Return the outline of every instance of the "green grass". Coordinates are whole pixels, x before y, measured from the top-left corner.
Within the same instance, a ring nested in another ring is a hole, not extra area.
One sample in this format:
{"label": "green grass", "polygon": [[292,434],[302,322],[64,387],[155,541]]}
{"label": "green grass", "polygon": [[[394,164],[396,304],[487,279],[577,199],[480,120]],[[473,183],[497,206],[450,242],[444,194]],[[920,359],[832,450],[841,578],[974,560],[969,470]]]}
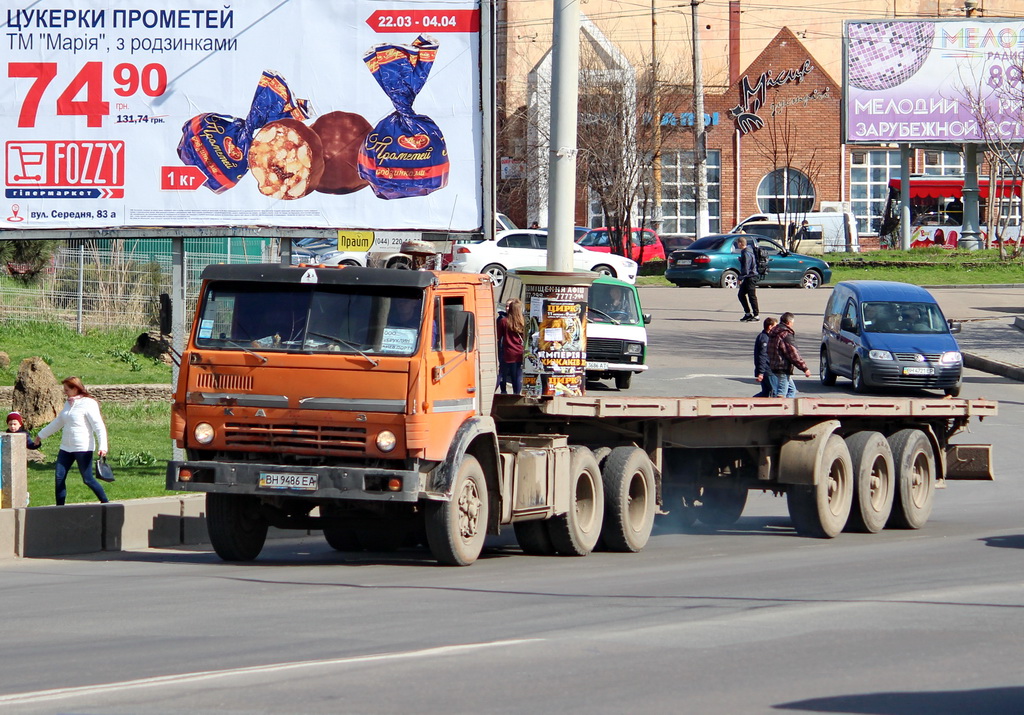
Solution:
{"label": "green grass", "polygon": [[101,384],[166,384],[171,382],[171,370],[168,365],[129,352],[141,331],[137,329],[92,330],[81,336],[74,330],[60,324],[12,321],[1,321],[0,326],[0,350],[7,352],[11,360],[10,367],[0,370],[0,385],[14,385],[21,361],[28,357],[41,357],[49,366],[58,380],[71,375],[80,377],[87,386]]}
{"label": "green grass", "polygon": [[[108,431],[110,451],[107,458],[114,470],[116,482],[102,485],[111,501],[169,495],[164,486],[166,465],[171,456],[171,442],[169,437],[170,405],[162,402],[138,402],[130,405],[102,404],[101,409]],[[54,465],[60,442],[59,433],[46,440],[41,449],[46,458],[43,463],[28,462],[28,486],[31,506],[54,505]],[[96,497],[83,483],[76,466],[72,466],[67,479],[68,496],[67,503],[94,502]]]}

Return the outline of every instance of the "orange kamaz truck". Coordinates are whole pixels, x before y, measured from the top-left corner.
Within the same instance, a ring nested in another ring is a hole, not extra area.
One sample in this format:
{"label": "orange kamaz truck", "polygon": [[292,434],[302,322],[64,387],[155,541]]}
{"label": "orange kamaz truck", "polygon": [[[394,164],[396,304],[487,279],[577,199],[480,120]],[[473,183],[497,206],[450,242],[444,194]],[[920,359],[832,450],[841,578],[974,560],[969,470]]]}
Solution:
{"label": "orange kamaz truck", "polygon": [[206,268],[194,323],[182,358],[171,418],[171,434],[188,458],[168,464],[168,489],[207,493],[206,519],[213,548],[226,561],[252,560],[261,553],[269,526],[322,532],[332,548],[386,550],[420,542],[441,564],[468,565],[478,558],[486,536],[511,527],[524,553],[585,555],[601,542],[608,551],[638,551],[647,544],[656,514],[672,512],[681,520],[724,527],[740,517],[750,489],[785,495],[794,526],[804,536],[831,537],[846,529],[875,532],[885,527],[920,528],[929,517],[936,491],[953,478],[991,479],[989,446],[950,443],[972,418],[996,414],[997,404],[986,400],[876,398],[556,397],[496,396],[495,296],[488,277],[438,271],[267,265],[217,265]]}

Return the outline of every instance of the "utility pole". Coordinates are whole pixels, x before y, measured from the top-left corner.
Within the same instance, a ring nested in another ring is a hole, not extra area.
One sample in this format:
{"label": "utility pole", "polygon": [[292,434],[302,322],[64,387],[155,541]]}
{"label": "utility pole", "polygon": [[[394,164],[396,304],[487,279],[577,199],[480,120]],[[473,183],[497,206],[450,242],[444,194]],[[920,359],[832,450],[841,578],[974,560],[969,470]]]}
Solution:
{"label": "utility pole", "polygon": [[708,209],[707,184],[707,156],[704,117],[704,106],[702,70],[697,9],[702,0],[691,0],[693,73],[694,117],[694,184],[695,192],[696,230],[695,240],[710,233],[710,223]]}
{"label": "utility pole", "polygon": [[654,230],[660,233],[662,214],[661,129],[660,94],[658,83],[659,71],[659,64],[657,46],[657,37],[656,0],[651,0],[651,48],[652,52],[651,67],[652,115],[653,131],[652,174],[652,211],[651,220]]}
{"label": "utility pole", "polygon": [[573,266],[577,154],[577,122],[579,67],[579,35],[580,31],[579,4],[574,0],[553,0],[553,51],[552,104],[549,149],[549,230],[547,270],[555,272],[572,272]]}

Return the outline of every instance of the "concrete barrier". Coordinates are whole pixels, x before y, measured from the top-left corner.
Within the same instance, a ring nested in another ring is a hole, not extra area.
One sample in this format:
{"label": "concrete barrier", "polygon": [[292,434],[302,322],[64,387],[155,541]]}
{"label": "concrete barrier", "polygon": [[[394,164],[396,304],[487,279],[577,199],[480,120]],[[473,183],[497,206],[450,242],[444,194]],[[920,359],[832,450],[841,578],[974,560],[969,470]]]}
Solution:
{"label": "concrete barrier", "polygon": [[17,531],[17,512],[13,509],[0,509],[0,560],[12,559],[18,556]]}
{"label": "concrete barrier", "polygon": [[182,544],[182,508],[180,498],[156,498],[132,500],[104,505],[103,546],[104,551],[136,550],[145,548],[176,546]]}
{"label": "concrete barrier", "polygon": [[20,555],[24,557],[42,557],[99,552],[103,550],[103,505],[98,503],[25,508],[16,510],[19,523],[16,528],[20,546]]}

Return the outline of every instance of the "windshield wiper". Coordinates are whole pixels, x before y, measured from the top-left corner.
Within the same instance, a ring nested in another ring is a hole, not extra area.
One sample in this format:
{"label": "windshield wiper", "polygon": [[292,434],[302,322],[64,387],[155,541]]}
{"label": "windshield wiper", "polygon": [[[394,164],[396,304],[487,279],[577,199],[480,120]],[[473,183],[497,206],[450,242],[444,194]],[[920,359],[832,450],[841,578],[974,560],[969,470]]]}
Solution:
{"label": "windshield wiper", "polygon": [[248,354],[255,356],[259,359],[264,363],[268,362],[268,359],[264,356],[255,352],[244,346],[240,344],[229,340],[224,341],[229,345],[237,348]]}
{"label": "windshield wiper", "polygon": [[592,307],[588,307],[588,310],[606,318],[610,321],[616,325],[620,325],[621,321],[617,320],[608,314],[598,309]]}
{"label": "windshield wiper", "polygon": [[377,367],[379,365],[379,361],[377,361],[361,350],[358,346],[338,337],[307,330],[307,335],[312,335],[328,339],[351,349],[367,360],[373,367]]}

